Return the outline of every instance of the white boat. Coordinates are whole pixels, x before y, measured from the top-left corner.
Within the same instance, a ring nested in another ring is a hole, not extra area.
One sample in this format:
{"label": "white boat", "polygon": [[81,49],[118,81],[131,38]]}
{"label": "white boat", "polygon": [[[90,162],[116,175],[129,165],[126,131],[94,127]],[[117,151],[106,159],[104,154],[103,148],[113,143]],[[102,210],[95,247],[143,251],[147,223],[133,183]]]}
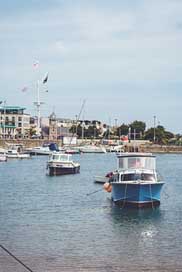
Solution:
{"label": "white boat", "polygon": [[94,181],[95,183],[99,183],[103,184],[107,182],[110,182],[110,178],[112,178],[113,174],[113,172],[110,172],[108,173],[104,176],[94,176]]}
{"label": "white boat", "polygon": [[6,144],[8,145],[8,149],[6,150],[6,154],[7,158],[17,158],[21,159],[26,158],[30,158],[30,154],[25,153],[23,150],[23,146],[19,144]]}
{"label": "white boat", "polygon": [[6,154],[7,158],[20,158],[18,159],[30,158],[30,154],[22,153],[19,152],[15,149],[10,149],[8,150],[7,150]]}
{"label": "white boat", "polygon": [[49,143],[51,144],[45,144],[42,146],[40,146],[28,149],[26,150],[32,155],[51,155],[53,151],[59,151],[59,150],[58,146],[54,143]]}
{"label": "white boat", "polygon": [[104,184],[104,183],[109,182],[109,177],[103,176],[94,176],[94,181],[95,183],[99,183]]}
{"label": "white boat", "polygon": [[7,157],[5,152],[1,152],[0,150],[0,162],[4,162],[7,161]]}
{"label": "white boat", "polygon": [[79,148],[80,150],[80,152],[85,153],[106,153],[106,151],[105,147],[101,146],[89,145],[85,146]]}
{"label": "white boat", "polygon": [[80,164],[75,162],[73,162],[71,154],[64,154],[60,152],[53,152],[50,156],[50,157],[47,164],[48,175],[52,176],[56,175],[75,174],[80,172]]}
{"label": "white boat", "polygon": [[124,152],[124,148],[123,145],[116,145],[114,146],[108,146],[106,149],[107,152]]}

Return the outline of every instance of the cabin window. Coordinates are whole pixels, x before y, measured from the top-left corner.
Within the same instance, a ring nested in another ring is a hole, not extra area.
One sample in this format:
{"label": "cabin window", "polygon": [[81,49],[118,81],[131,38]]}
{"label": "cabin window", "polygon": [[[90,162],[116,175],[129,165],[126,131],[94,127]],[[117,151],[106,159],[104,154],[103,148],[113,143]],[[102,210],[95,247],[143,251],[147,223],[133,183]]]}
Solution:
{"label": "cabin window", "polygon": [[59,155],[53,155],[52,159],[53,157],[53,160],[58,160],[59,159]]}
{"label": "cabin window", "polygon": [[142,173],[141,176],[141,180],[151,181],[155,181],[155,175],[153,174]]}
{"label": "cabin window", "polygon": [[155,181],[155,176],[154,174],[142,173],[143,174],[137,173],[129,173],[131,174],[127,174],[121,175],[121,179],[119,180],[124,181],[131,181],[138,180],[151,181]]}
{"label": "cabin window", "polygon": [[121,175],[121,181],[128,181],[135,180],[135,174],[134,173],[132,174],[127,174]]}
{"label": "cabin window", "polygon": [[60,156],[60,160],[63,161],[67,161],[67,159],[68,161],[67,156]]}
{"label": "cabin window", "polygon": [[119,168],[122,169],[124,168],[124,162],[123,158],[119,158]]}

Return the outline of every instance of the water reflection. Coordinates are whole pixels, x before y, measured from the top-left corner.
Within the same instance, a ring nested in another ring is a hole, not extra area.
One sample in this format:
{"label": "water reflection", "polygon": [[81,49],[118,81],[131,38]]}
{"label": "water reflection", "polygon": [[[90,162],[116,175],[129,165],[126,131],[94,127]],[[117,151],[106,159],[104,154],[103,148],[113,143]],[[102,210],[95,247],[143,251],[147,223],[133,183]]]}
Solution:
{"label": "water reflection", "polygon": [[131,208],[124,207],[122,208],[110,201],[110,211],[114,221],[123,220],[129,221],[138,220],[139,223],[142,220],[150,219],[155,220],[155,221],[160,219],[161,221],[161,216],[163,216],[163,212],[161,211],[160,207],[152,208],[141,209]]}

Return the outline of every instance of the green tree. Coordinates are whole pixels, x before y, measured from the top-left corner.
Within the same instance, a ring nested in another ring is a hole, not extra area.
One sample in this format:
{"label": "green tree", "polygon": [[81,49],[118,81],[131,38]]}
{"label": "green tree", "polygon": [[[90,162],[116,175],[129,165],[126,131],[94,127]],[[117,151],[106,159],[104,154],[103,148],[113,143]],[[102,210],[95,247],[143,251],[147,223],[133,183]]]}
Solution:
{"label": "green tree", "polygon": [[[169,140],[173,138],[174,138],[174,134],[168,131],[167,132],[163,126],[157,126],[155,129],[155,143],[160,144],[168,144]],[[145,133],[145,139],[148,140],[153,141],[154,139],[154,128],[152,128],[148,129]]]}
{"label": "green tree", "polygon": [[136,134],[136,136],[137,139],[141,139],[143,136],[146,128],[146,124],[144,122],[135,120],[134,122],[133,122],[129,125],[131,129],[131,138],[134,138],[134,130]]}
{"label": "green tree", "polygon": [[128,135],[129,127],[129,126],[123,123],[122,125],[117,128],[117,136]]}

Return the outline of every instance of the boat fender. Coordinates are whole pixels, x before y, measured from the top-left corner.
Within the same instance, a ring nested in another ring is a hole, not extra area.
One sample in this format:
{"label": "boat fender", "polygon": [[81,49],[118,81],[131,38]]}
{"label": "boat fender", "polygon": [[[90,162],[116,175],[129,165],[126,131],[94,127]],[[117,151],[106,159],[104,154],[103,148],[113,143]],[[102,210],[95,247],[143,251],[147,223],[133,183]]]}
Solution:
{"label": "boat fender", "polygon": [[109,182],[105,182],[107,183],[104,183],[103,187],[105,191],[107,191],[109,194],[112,190],[112,186]]}

